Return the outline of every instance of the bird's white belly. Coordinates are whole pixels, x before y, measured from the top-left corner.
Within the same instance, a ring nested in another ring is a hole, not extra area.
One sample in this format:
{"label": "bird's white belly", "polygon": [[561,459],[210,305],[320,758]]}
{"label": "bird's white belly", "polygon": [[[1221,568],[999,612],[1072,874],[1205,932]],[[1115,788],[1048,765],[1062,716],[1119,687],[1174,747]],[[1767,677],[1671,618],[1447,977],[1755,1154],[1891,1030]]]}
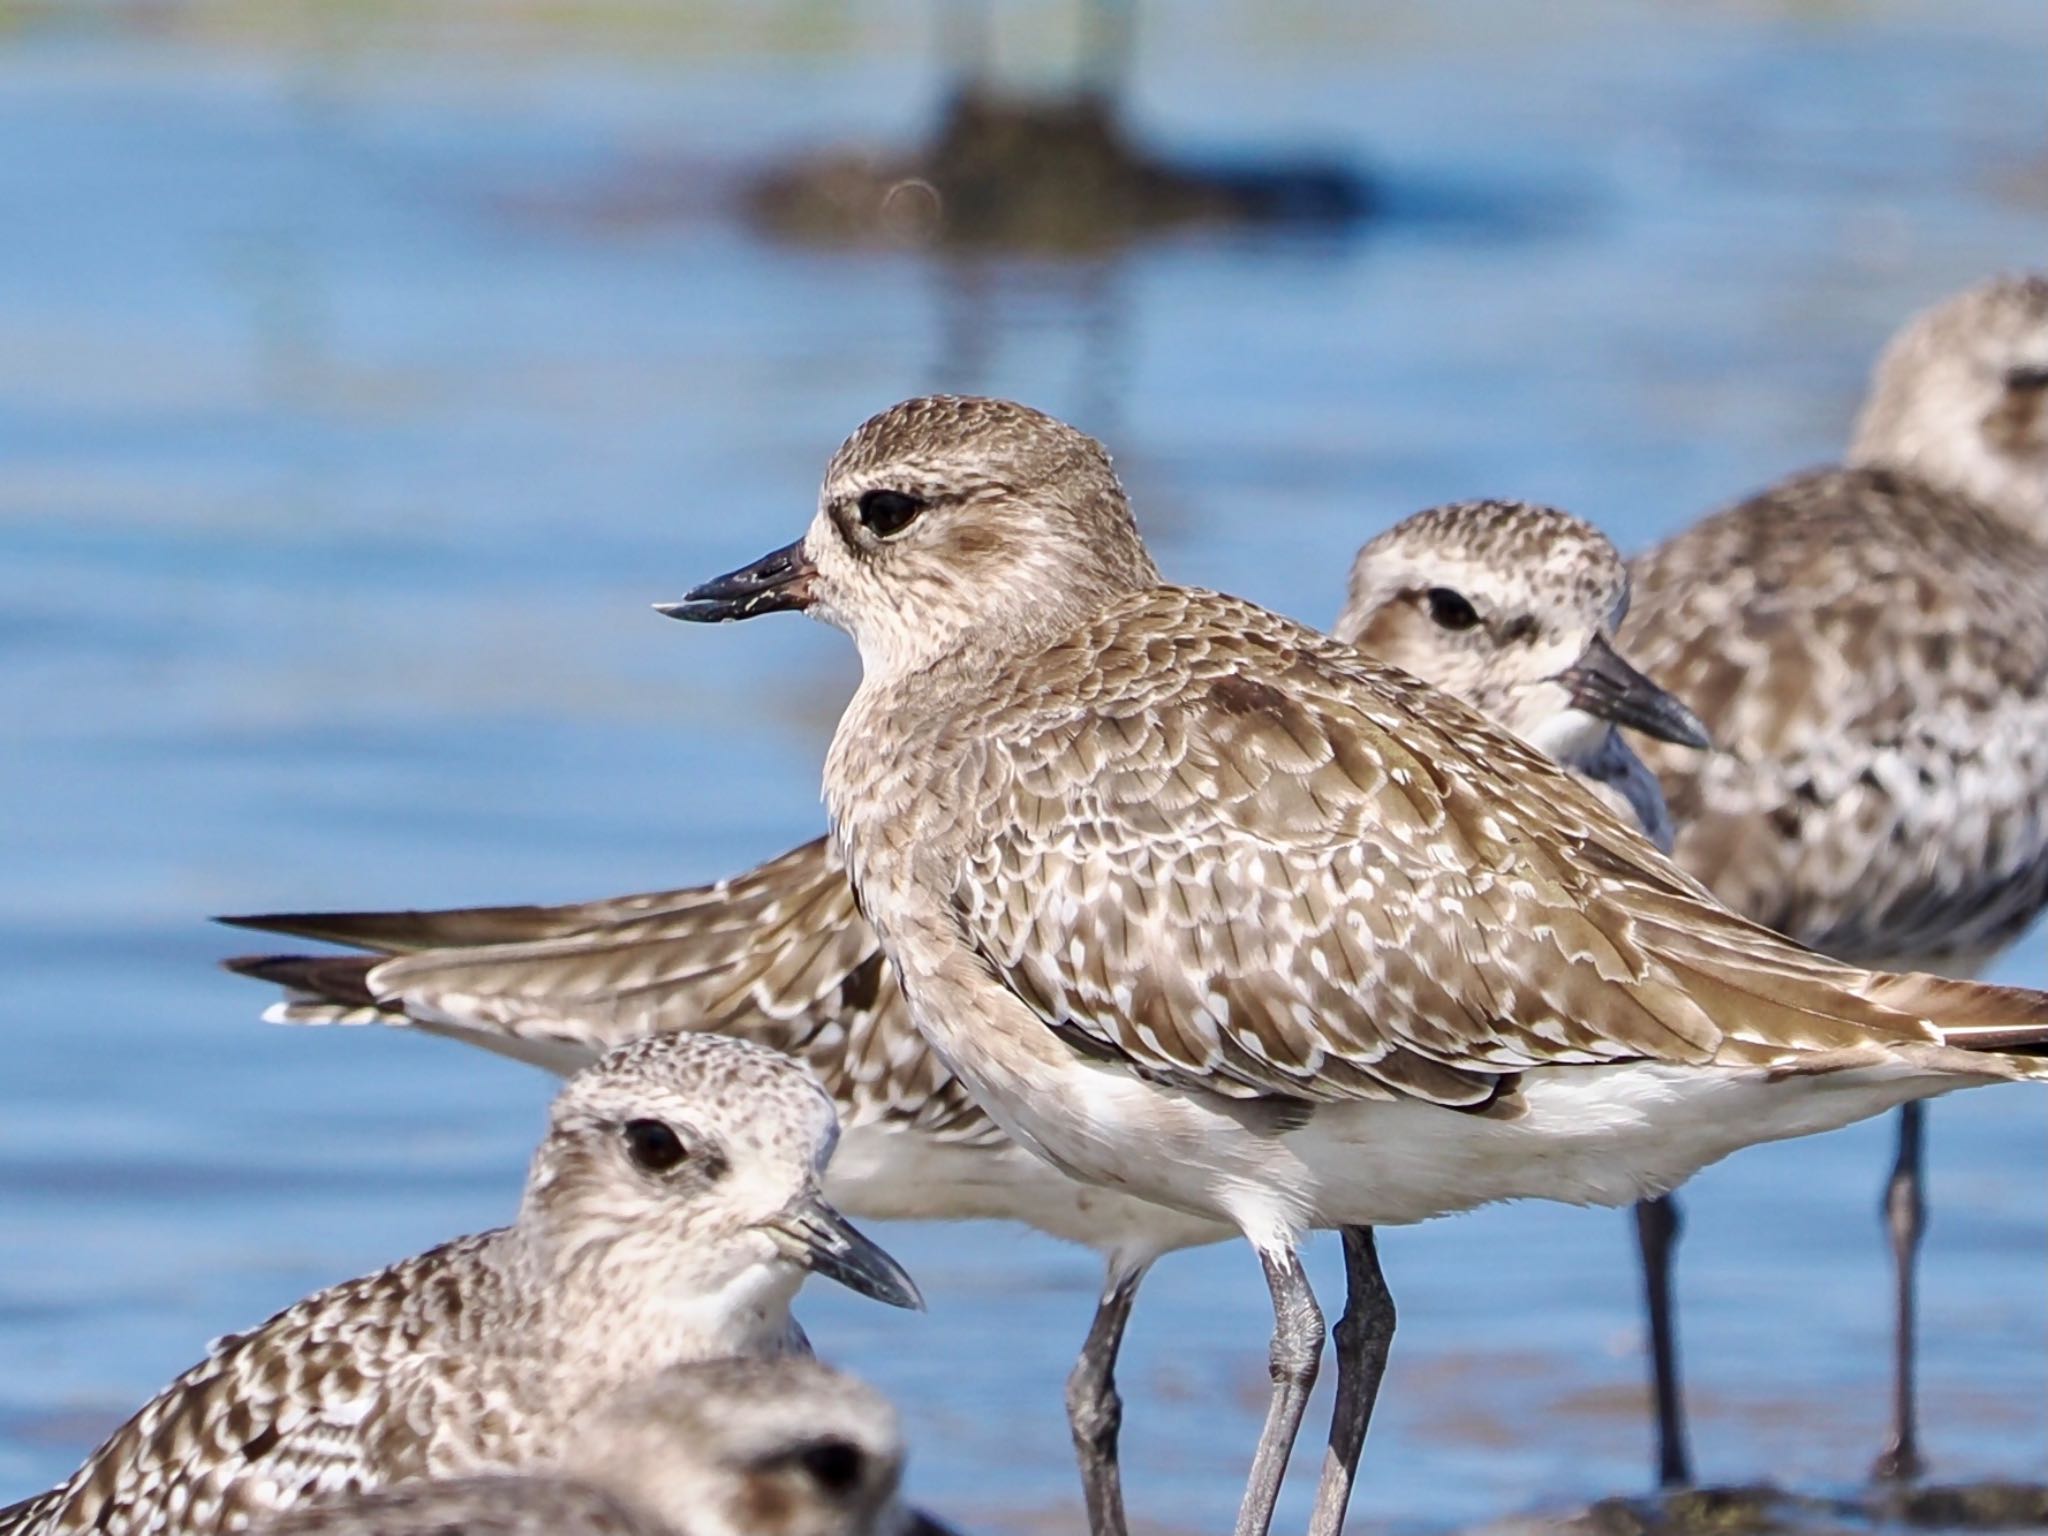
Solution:
{"label": "bird's white belly", "polygon": [[1236,1234],[1233,1227],[1139,1199],[1121,1191],[1073,1179],[1011,1140],[970,1145],[941,1139],[900,1123],[872,1122],[845,1130],[827,1171],[827,1195],[835,1205],[858,1220],[1000,1220],[1020,1222],[1127,1263],[1143,1263],[1177,1249],[1221,1241]]}
{"label": "bird's white belly", "polygon": [[1747,1145],[1834,1129],[1970,1081],[1897,1063],[1776,1079],[1762,1069],[1635,1063],[1545,1068],[1522,1075],[1520,1113],[1477,1114],[1406,1101],[1323,1104],[1297,1129],[1278,1131],[1256,1109],[1142,1082],[1112,1067],[1077,1059],[1059,1083],[1005,1102],[1001,1115],[1079,1174],[1134,1195],[1230,1222],[1263,1247],[1318,1226],[1408,1224],[1498,1201],[1535,1198],[1614,1206],[1668,1191],[1702,1168]]}

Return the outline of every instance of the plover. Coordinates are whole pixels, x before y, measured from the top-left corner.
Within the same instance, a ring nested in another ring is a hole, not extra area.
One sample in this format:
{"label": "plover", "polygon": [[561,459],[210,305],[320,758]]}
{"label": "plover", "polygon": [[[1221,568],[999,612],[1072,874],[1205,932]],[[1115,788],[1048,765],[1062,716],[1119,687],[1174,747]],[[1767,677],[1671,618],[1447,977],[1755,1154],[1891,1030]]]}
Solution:
{"label": "plover", "polygon": [[[402,958],[272,956],[229,964],[293,990],[268,1016],[292,1022],[410,1021],[566,1072],[605,1045],[657,1030],[710,1029],[746,1035],[807,1059],[837,1096],[845,1132],[827,1178],[831,1198],[857,1217],[1015,1219],[1102,1251],[1108,1269],[1097,1313],[1069,1383],[1068,1404],[1091,1529],[1102,1536],[1124,1529],[1117,1465],[1116,1352],[1141,1276],[1161,1253],[1234,1235],[1234,1228],[1071,1180],[1002,1136],[913,1029],[873,932],[860,918],[840,863],[823,839],[715,886],[552,908],[518,907],[430,913],[304,914],[229,919],[248,926],[404,953]],[[1677,740],[1702,741],[1694,718],[1616,655],[1608,639],[1628,600],[1628,575],[1617,551],[1595,528],[1557,509],[1488,500],[1432,509],[1401,521],[1359,550],[1335,633],[1458,693],[1575,767],[1656,835],[1669,835],[1657,784],[1615,732],[1616,719]]]}
{"label": "plover", "polygon": [[[1721,750],[1712,756],[1652,752],[1680,826],[1676,860],[1734,910],[1846,962],[1970,975],[2021,933],[2048,901],[2048,290],[2048,276],[1992,280],[1913,318],[1881,355],[1846,465],[1796,475],[1687,529],[1636,562],[1638,601],[1625,634],[1630,652],[1703,711]],[[1921,1467],[1913,1392],[1914,1263],[1922,1229],[1921,1106],[1907,1105],[1884,1205],[1895,1263],[1894,1386],[1890,1438],[1876,1466],[1880,1477],[1909,1476]]]}
{"label": "plover", "polygon": [[905,1450],[893,1405],[871,1388],[807,1357],[738,1358],[673,1366],[639,1386],[589,1404],[568,1425],[561,1445],[538,1445],[539,1460],[497,1474],[402,1484],[378,1492],[298,1507],[253,1529],[267,1536],[554,1536],[928,1536],[945,1529],[898,1502]]}
{"label": "plover", "polygon": [[1553,507],[1493,499],[1435,507],[1407,518],[1368,543],[1353,561],[1345,604],[1332,628],[1333,636],[1456,696],[1568,767],[1667,852],[1673,830],[1659,782],[1616,729],[1626,725],[1683,753],[1710,745],[1704,725],[1679,698],[1655,684],[1617,650],[1612,637],[1630,605],[1631,577],[1612,543],[1592,525]]}
{"label": "plover", "polygon": [[[1668,856],[1675,834],[1658,778],[1615,729],[1619,721],[1667,744],[1666,757],[1686,758],[1711,745],[1701,722],[1677,699],[1647,683],[1606,639],[1630,609],[1631,581],[1611,543],[1589,526],[1548,509],[1480,502],[1421,514],[1374,541],[1354,565],[1349,598],[1332,633],[1457,695],[1565,764]],[[1680,1223],[1673,1196],[1660,1195],[1637,1202],[1634,1217],[1648,1328],[1647,1349],[1660,1481],[1689,1481],[1671,1269]]]}
{"label": "plover", "polygon": [[913,1021],[1006,1132],[1075,1177],[1236,1226],[1259,1253],[1274,1300],[1273,1396],[1238,1523],[1241,1536],[1265,1533],[1321,1349],[1322,1320],[1296,1254],[1306,1229],[1342,1229],[1351,1295],[1337,1337],[1338,1400],[1312,1532],[1338,1531],[1394,1324],[1371,1233],[1512,1197],[1617,1204],[1668,1191],[1703,1166],[1755,1142],[1815,1133],[1958,1087],[2048,1075],[2048,1062],[2014,1053],[2048,1045],[2048,994],[1842,965],[1730,913],[1550,759],[1450,696],[1315,631],[1229,596],[1162,583],[1101,446],[1060,422],[1012,403],[939,396],[899,404],[861,426],[832,458],[809,532],[749,566],[699,586],[665,611],[699,622],[805,610],[851,633],[864,670],[825,762],[825,798],[852,883],[901,980]]}
{"label": "plover", "polygon": [[164,1536],[232,1531],[304,1501],[425,1477],[457,1476],[525,1463],[560,1435],[579,1401],[629,1388],[671,1362],[801,1347],[788,1305],[808,1270],[895,1305],[919,1304],[908,1275],[823,1199],[820,1184],[836,1126],[831,1100],[802,1066],[758,1045],[710,1035],[662,1035],[623,1045],[574,1077],[557,1096],[513,1226],[456,1240],[373,1275],[318,1292],[247,1333],[227,1337],[133,1417],[60,1486],[0,1512],[0,1536]]}

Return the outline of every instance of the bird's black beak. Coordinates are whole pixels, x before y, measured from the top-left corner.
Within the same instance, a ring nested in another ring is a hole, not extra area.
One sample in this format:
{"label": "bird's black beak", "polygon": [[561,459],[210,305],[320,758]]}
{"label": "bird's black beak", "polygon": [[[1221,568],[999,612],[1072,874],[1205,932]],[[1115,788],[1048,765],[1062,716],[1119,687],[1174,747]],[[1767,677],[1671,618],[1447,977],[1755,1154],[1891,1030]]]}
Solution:
{"label": "bird's black beak", "polygon": [[1687,706],[1628,663],[1605,638],[1597,635],[1577,662],[1557,678],[1568,690],[1574,706],[1598,717],[1667,742],[1704,750],[1712,746],[1705,725]]}
{"label": "bird's black beak", "polygon": [[720,622],[740,620],[775,611],[808,609],[816,570],[801,539],[744,567],[692,588],[679,603],[656,604],[657,611],[673,618],[697,622]]}
{"label": "bird's black beak", "polygon": [[800,1198],[762,1228],[793,1262],[819,1275],[886,1304],[912,1310],[923,1310],[924,1303],[916,1284],[897,1261],[815,1193]]}

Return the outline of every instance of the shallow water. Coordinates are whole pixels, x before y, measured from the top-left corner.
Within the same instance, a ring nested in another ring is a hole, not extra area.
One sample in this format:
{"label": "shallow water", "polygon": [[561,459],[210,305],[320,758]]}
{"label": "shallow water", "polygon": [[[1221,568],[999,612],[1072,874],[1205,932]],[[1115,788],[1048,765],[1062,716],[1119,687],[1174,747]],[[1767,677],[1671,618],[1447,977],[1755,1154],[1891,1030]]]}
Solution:
{"label": "shallow water", "polygon": [[[1149,10],[1134,102],[1149,137],[1181,151],[1339,150],[1381,179],[1388,214],[1359,237],[1184,237],[1083,266],[821,253],[761,245],[723,211],[740,176],[790,149],[911,134],[934,100],[923,8],[593,8],[571,35],[543,8],[331,8],[0,6],[0,699],[16,749],[0,755],[0,915],[10,1067],[0,1079],[0,1499],[47,1484],[214,1336],[338,1278],[508,1216],[550,1084],[536,1073],[424,1039],[262,1028],[260,991],[209,966],[252,941],[203,924],[209,911],[570,898],[712,877],[814,833],[817,763],[853,666],[840,637],[794,620],[705,633],[662,623],[646,607],[797,532],[829,448],[872,408],[935,386],[1026,397],[1109,438],[1169,572],[1326,620],[1355,544],[1418,505],[1492,491],[1558,500],[1637,546],[1737,492],[1836,451],[1873,349],[1914,305],[2044,249],[2040,17],[2017,4],[1730,5],[1307,5]],[[1402,1329],[1357,1509],[1362,1522],[1434,1529],[1641,1487],[1647,1476],[1631,1244],[1623,1215],[1521,1207],[1385,1236]],[[1823,1487],[1861,1476],[1885,1409],[1885,1276],[1874,1206],[1890,1138],[1885,1125],[1738,1157],[1692,1186],[1681,1286],[1702,1473]],[[815,1286],[801,1308],[819,1344],[905,1403],[919,1497],[979,1531],[1067,1525],[1074,1505],[1058,1388],[1094,1293],[1090,1256],[1018,1232],[889,1230],[933,1304],[920,1320]],[[2039,1097],[2001,1088],[1937,1110],[1925,1308],[1927,1434],[1940,1476],[2040,1475],[2048,1458],[2048,1138]],[[1137,1312],[1125,1374],[1132,1507],[1171,1526],[1215,1528],[1233,1508],[1264,1395],[1265,1296],[1248,1254],[1224,1247],[1163,1263]],[[1998,973],[2043,983],[2038,933]],[[1336,1256],[1323,1244],[1313,1273],[1335,1310]]]}

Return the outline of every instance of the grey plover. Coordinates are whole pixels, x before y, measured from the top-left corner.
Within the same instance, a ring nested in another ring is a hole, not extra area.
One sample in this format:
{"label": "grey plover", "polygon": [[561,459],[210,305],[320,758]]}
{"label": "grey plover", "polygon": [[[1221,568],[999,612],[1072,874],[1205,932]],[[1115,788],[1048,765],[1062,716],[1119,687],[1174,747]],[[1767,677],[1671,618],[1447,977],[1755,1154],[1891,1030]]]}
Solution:
{"label": "grey plover", "polygon": [[453,1241],[373,1275],[318,1292],[247,1333],[229,1336],[131,1418],[62,1485],[0,1512],[0,1536],[165,1536],[233,1531],[300,1502],[426,1477],[456,1476],[525,1463],[560,1435],[581,1401],[629,1388],[671,1362],[801,1348],[788,1305],[808,1270],[895,1305],[917,1305],[916,1289],[897,1264],[825,1202],[820,1185],[837,1126],[831,1101],[806,1068],[761,1046],[712,1035],[662,1035],[622,1045],[573,1078],[556,1098],[513,1226]]}
{"label": "grey plover", "polygon": [[[822,839],[715,886],[552,908],[517,907],[433,913],[303,914],[231,919],[250,926],[407,953],[400,957],[265,957],[230,964],[294,990],[269,1016],[291,1022],[407,1021],[567,1071],[606,1044],[657,1030],[712,1029],[743,1034],[806,1058],[838,1098],[845,1132],[827,1181],[833,1200],[858,1217],[1016,1219],[1102,1251],[1108,1269],[1099,1307],[1070,1382],[1068,1403],[1091,1528],[1101,1536],[1124,1529],[1115,1444],[1122,1411],[1114,1387],[1114,1357],[1142,1274],[1161,1253],[1234,1235],[1232,1228],[1068,1179],[1000,1134],[914,1031],[872,930],[860,919],[839,861]],[[1617,656],[1607,639],[1627,603],[1628,577],[1618,551],[1590,525],[1555,509],[1491,500],[1432,509],[1401,521],[1359,550],[1336,633],[1457,692],[1566,761],[1660,836],[1669,828],[1654,780],[1614,731],[1618,719],[1679,740],[1701,740],[1693,717]]]}
{"label": "grey plover", "polygon": [[1323,1323],[1296,1254],[1305,1229],[1342,1229],[1351,1297],[1337,1329],[1338,1400],[1312,1532],[1338,1532],[1394,1323],[1371,1231],[1516,1197],[1619,1204],[1668,1191],[1703,1166],[1751,1143],[1819,1132],[1959,1087],[2048,1074],[2019,1050],[2048,1046],[2048,994],[1845,966],[1731,914],[1553,761],[1455,699],[1328,637],[1237,599],[1162,583],[1100,445],[1052,418],[1004,401],[930,397],[897,405],[861,426],[833,457],[809,532],[750,566],[700,585],[666,611],[697,622],[806,610],[850,632],[864,668],[825,762],[833,834],[919,1028],[1008,1134],[1075,1177],[1234,1225],[1260,1253],[1272,1293],[1274,1394],[1238,1523],[1242,1536],[1264,1536],[1320,1353]]}
{"label": "grey plover", "polygon": [[[1639,600],[1625,634],[1631,653],[1703,711],[1721,750],[1712,756],[1652,752],[1679,824],[1676,860],[1734,910],[1849,963],[1971,974],[2018,936],[2048,902],[2048,366],[2048,276],[1989,281],[1914,318],[1881,355],[1846,464],[1796,475],[1683,531],[1635,563]],[[1922,1108],[1906,1105],[1884,1206],[1894,1254],[1894,1386],[1889,1440],[1877,1462],[1880,1476],[1911,1476],[1921,1465],[1913,1391],[1914,1266],[1922,1228]],[[1683,1456],[1665,1460],[1666,1479],[1685,1479]]]}
{"label": "grey plover", "polygon": [[252,1528],[264,1536],[596,1536],[934,1536],[944,1528],[903,1506],[898,1497],[905,1452],[894,1407],[874,1389],[809,1359],[740,1357],[673,1366],[641,1385],[589,1404],[569,1424],[560,1445],[536,1445],[537,1460],[497,1474],[400,1484],[377,1492],[301,1506]]}
{"label": "grey plover", "polygon": [[1614,811],[1668,851],[1673,830],[1658,781],[1616,729],[1626,725],[1684,752],[1709,746],[1704,726],[1691,710],[1629,663],[1613,644],[1614,632],[1630,606],[1631,579],[1614,545],[1592,525],[1557,509],[1518,501],[1482,500],[1432,508],[1404,520],[1366,544],[1353,563],[1345,603],[1331,634],[1456,696],[1570,768],[1600,792]]}
{"label": "grey plover", "polygon": [[[1349,599],[1332,633],[1455,694],[1567,765],[1667,855],[1675,834],[1658,778],[1618,733],[1617,721],[1671,744],[1670,757],[1694,756],[1709,743],[1701,723],[1669,694],[1648,685],[1605,638],[1630,609],[1631,581],[1611,543],[1587,525],[1550,511],[1479,502],[1469,510],[1451,507],[1412,518],[1367,547],[1354,568]],[[1647,1348],[1660,1480],[1689,1482],[1672,1281],[1673,1254],[1680,1224],[1673,1196],[1661,1195],[1636,1203],[1634,1216],[1648,1327]],[[1472,637],[1463,653],[1455,645],[1459,635]]]}

